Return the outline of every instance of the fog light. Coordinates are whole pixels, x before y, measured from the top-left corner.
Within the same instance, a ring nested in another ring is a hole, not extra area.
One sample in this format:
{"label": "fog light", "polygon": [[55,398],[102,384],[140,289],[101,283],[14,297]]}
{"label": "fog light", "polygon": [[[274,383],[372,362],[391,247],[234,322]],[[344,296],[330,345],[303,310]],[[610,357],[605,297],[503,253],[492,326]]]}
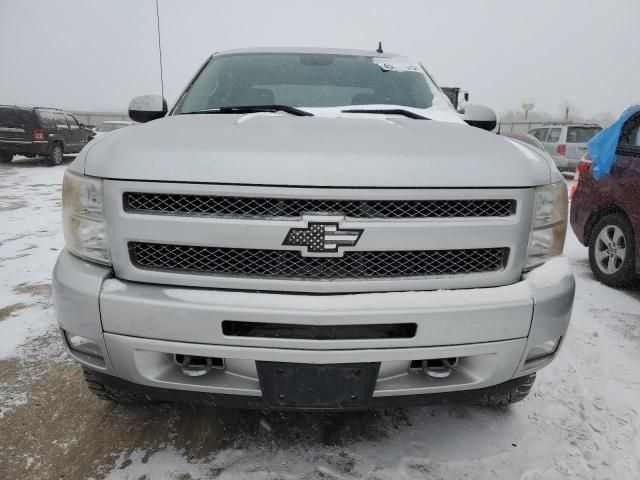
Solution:
{"label": "fog light", "polygon": [[557,338],[549,340],[541,344],[536,345],[531,348],[528,353],[526,360],[527,362],[545,357],[551,355],[556,351],[562,337]]}
{"label": "fog light", "polygon": [[74,334],[70,332],[65,332],[66,339],[71,349],[93,356],[100,357],[102,358],[103,356],[100,346],[94,341],[90,339]]}

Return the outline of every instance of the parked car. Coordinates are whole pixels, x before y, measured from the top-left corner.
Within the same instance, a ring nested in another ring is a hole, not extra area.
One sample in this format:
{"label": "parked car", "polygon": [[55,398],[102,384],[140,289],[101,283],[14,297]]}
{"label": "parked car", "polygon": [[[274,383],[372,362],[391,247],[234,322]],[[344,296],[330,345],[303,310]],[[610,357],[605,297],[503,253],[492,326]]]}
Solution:
{"label": "parked car", "polygon": [[521,133],[505,132],[507,133],[499,133],[503,136],[512,138],[526,143],[541,150],[545,150],[545,149],[541,142],[535,137],[533,135]]}
{"label": "parked car", "polygon": [[593,124],[571,124],[567,125],[557,124],[551,124],[531,129],[528,133],[540,141],[544,147],[554,160],[558,168],[562,171],[574,171],[580,160],[587,151],[587,142],[600,131],[603,130],[601,126]]}
{"label": "parked car", "polygon": [[59,109],[39,107],[23,107],[2,105],[0,109],[0,162],[5,163],[10,163],[15,155],[24,155],[28,157],[46,156],[51,165],[61,165],[64,153],[78,153],[88,141],[91,131],[83,126],[72,114]]}
{"label": "parked car", "polygon": [[587,155],[577,168],[575,177],[576,187],[572,199],[570,214],[570,223],[575,234],[582,244],[589,247],[589,260],[591,268],[596,278],[605,284],[616,287],[628,286],[633,280],[634,275],[640,272],[640,195],[640,112],[629,118],[623,126],[616,151],[616,157],[609,174],[596,181],[591,173],[591,158]]}
{"label": "parked car", "polygon": [[[115,131],[81,153],[66,171],[63,188],[65,250],[60,254],[53,275],[53,291],[62,338],[71,356],[82,364],[88,387],[101,399],[131,402],[174,400],[266,409],[354,410],[459,398],[489,406],[521,401],[531,390],[536,372],[556,358],[571,316],[575,283],[567,260],[561,257],[567,223],[567,189],[563,178],[547,153],[466,124],[420,64],[405,57],[371,51],[272,48],[218,52],[207,60],[168,114],[166,100],[153,94],[132,100],[128,115],[145,124]],[[466,107],[464,121],[494,128],[495,112]]]}
{"label": "parked car", "polygon": [[117,130],[121,128],[127,127],[135,124],[137,122],[121,121],[106,121],[97,126],[94,130],[93,128],[94,133],[94,137],[99,137],[107,133]]}

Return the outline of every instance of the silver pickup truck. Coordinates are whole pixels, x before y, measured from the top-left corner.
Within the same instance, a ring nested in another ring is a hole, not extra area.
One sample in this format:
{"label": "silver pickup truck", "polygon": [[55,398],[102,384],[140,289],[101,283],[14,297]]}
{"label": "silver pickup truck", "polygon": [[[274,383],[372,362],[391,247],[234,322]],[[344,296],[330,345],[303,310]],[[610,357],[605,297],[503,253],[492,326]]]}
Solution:
{"label": "silver pickup truck", "polygon": [[86,146],[64,174],[63,215],[66,247],[55,266],[53,288],[62,337],[71,356],[81,364],[90,389],[101,398],[125,402],[178,401],[264,409],[365,409],[457,399],[493,406],[516,402],[528,395],[537,371],[556,357],[570,322],[575,283],[567,261],[561,257],[566,230],[567,196],[565,183],[548,155],[528,145],[475,127],[492,123],[473,115],[484,110],[468,106],[466,124],[424,67],[406,57],[371,51],[312,49],[251,49],[215,53],[205,62],[170,111],[161,96],[140,96],[130,104],[130,117],[144,123],[107,134]]}

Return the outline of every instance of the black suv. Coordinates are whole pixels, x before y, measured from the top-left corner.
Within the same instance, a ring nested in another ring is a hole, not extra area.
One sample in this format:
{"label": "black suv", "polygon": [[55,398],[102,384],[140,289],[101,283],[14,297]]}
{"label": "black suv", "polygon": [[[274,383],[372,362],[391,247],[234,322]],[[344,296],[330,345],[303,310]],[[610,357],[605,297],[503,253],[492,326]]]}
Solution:
{"label": "black suv", "polygon": [[92,135],[92,131],[80,124],[74,116],[59,109],[35,107],[0,106],[0,163],[10,163],[14,155],[24,155],[28,157],[46,156],[51,165],[58,165],[62,163],[64,153],[77,153],[84,147]]}

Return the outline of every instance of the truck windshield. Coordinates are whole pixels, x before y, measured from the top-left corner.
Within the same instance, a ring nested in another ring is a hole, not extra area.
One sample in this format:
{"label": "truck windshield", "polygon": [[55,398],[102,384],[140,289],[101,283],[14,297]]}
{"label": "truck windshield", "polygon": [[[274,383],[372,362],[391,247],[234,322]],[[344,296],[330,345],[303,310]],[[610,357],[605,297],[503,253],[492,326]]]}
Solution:
{"label": "truck windshield", "polygon": [[207,64],[178,105],[174,113],[188,113],[231,106],[285,105],[295,107],[340,107],[358,105],[391,105],[425,109],[432,105],[433,93],[422,69],[405,58],[380,58],[363,56],[305,53],[254,53],[226,55],[214,58]]}

